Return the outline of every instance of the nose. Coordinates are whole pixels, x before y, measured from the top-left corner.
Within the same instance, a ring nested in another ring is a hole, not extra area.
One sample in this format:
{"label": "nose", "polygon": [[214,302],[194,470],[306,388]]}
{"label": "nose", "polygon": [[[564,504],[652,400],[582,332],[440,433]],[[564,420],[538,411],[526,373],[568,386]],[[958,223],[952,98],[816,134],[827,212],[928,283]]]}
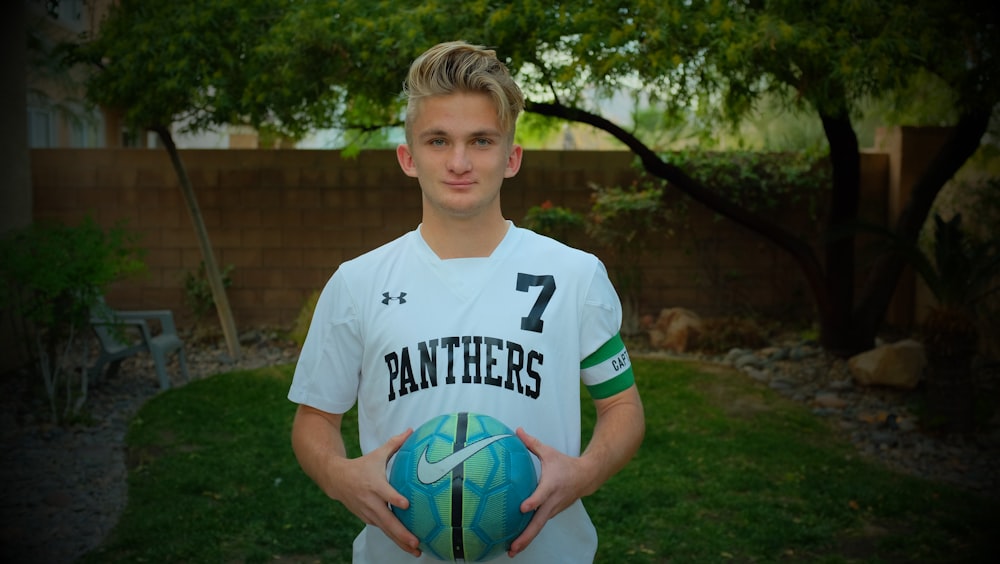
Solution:
{"label": "nose", "polygon": [[471,169],[471,163],[465,146],[458,144],[456,144],[449,155],[448,164],[449,171],[457,174],[461,174],[467,172]]}

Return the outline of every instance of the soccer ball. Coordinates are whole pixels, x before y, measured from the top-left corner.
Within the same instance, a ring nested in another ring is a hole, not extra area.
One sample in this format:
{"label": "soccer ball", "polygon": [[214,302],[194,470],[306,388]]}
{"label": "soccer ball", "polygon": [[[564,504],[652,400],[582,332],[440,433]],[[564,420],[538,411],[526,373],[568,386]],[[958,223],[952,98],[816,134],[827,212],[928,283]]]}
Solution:
{"label": "soccer ball", "polygon": [[463,412],[435,417],[416,429],[397,452],[389,472],[389,483],[410,502],[408,510],[392,507],[395,516],[420,540],[420,550],[441,560],[486,561],[506,552],[512,542],[525,528],[533,514],[520,512],[520,505],[537,487],[537,478],[532,458],[527,448],[511,429],[493,417]]}

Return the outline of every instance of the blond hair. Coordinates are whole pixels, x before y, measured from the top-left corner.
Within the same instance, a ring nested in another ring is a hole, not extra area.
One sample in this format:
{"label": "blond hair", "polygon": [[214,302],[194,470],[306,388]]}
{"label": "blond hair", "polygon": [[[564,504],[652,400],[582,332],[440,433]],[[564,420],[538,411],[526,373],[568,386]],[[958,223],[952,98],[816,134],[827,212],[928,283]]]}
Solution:
{"label": "blond hair", "polygon": [[408,99],[405,127],[407,143],[412,143],[412,124],[419,110],[419,103],[423,98],[460,92],[481,92],[490,96],[496,108],[499,124],[509,143],[513,142],[516,119],[524,106],[523,94],[511,76],[507,67],[496,56],[495,51],[461,41],[454,41],[439,44],[429,49],[413,61],[404,85],[404,93]]}

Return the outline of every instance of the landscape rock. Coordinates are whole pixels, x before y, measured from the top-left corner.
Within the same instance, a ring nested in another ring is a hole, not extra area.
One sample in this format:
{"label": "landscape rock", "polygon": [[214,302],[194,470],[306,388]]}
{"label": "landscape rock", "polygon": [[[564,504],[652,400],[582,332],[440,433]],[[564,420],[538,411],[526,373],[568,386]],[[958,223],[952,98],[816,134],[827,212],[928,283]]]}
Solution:
{"label": "landscape rock", "polygon": [[848,362],[851,374],[859,384],[869,386],[886,386],[904,389],[914,389],[918,385],[927,364],[926,355],[922,344],[913,340],[904,340],[892,344],[882,345],[854,356]]}
{"label": "landscape rock", "polygon": [[837,393],[824,391],[816,393],[814,400],[816,405],[826,408],[833,409],[842,409],[849,405],[848,401],[842,398]]}
{"label": "landscape rock", "polygon": [[691,310],[680,308],[669,308],[662,310],[649,331],[650,345],[655,349],[665,350],[675,352],[687,352],[701,333],[703,324],[700,316]]}

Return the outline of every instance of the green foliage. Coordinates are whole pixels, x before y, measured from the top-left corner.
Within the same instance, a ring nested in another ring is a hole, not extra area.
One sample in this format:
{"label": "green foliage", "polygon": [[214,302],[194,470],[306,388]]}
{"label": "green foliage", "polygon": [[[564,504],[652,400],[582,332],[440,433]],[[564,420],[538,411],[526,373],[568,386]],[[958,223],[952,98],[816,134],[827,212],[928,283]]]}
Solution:
{"label": "green foliage", "polygon": [[315,310],[320,295],[320,291],[313,291],[307,298],[295,320],[292,330],[290,331],[289,338],[300,347],[304,344]]}
{"label": "green foliage", "polygon": [[786,204],[798,205],[806,201],[811,220],[819,219],[821,197],[828,195],[832,180],[830,167],[826,154],[809,151],[792,151],[780,153],[764,153],[753,151],[733,151],[719,152],[696,150],[686,150],[662,154],[663,160],[681,168],[708,188],[747,209],[756,212],[768,212],[776,210]]}
{"label": "green foliage", "polygon": [[[664,199],[667,182],[645,174],[641,179],[627,187],[593,185],[591,208],[583,215],[547,201],[530,209],[524,219],[523,226],[564,241],[582,228],[596,243],[604,247],[613,257],[612,273],[629,315],[636,319],[626,319],[626,333],[638,329],[627,325],[637,323],[635,297],[641,289],[642,273],[639,260],[645,250],[647,241],[654,237],[672,236],[679,231],[687,208],[685,202]],[[761,153],[746,151],[720,152],[688,150],[665,153],[662,159],[681,168],[708,188],[755,212],[770,213],[789,205],[799,205],[806,198],[811,226],[818,220],[821,196],[829,190],[830,170],[824,156],[805,151],[781,153]],[[700,253],[699,259],[708,260],[709,253]],[[711,270],[714,265],[705,265]]]}
{"label": "green foliage", "polygon": [[940,304],[973,312],[978,303],[1000,288],[995,279],[1000,272],[1000,239],[995,238],[979,241],[967,237],[962,225],[962,215],[957,214],[947,221],[935,213],[933,260],[918,261],[915,266]]}
{"label": "green foliage", "polygon": [[[90,308],[112,282],[141,272],[145,267],[141,260],[141,250],[134,246],[138,238],[121,223],[105,231],[89,217],[76,226],[36,223],[24,229],[8,233],[0,241],[0,309],[10,311],[12,316],[22,321],[24,334],[16,336],[25,341],[27,349],[32,351],[35,371],[44,383],[53,421],[76,415],[86,398],[87,381],[86,366],[80,367],[80,390],[77,396],[73,390],[74,370],[68,370],[66,365],[77,335],[89,322]],[[64,409],[57,408],[60,402],[64,403]]]}
{"label": "green foliage", "polygon": [[[893,472],[857,456],[845,438],[805,408],[735,372],[696,364],[635,358],[633,363],[646,408],[646,438],[638,454],[625,468],[584,501],[601,537],[595,562],[699,562],[730,561],[883,562],[988,561],[999,508],[995,499]],[[81,562],[252,562],[299,561],[351,562],[351,541],[364,524],[321,492],[298,467],[287,438],[296,407],[285,399],[293,368],[291,364],[214,376],[156,396],[135,416],[127,436],[130,460],[128,507],[104,545]],[[343,416],[343,432],[350,457],[359,455],[355,409]],[[582,394],[583,436],[590,436],[595,419],[592,402]]]}
{"label": "green foliage", "polygon": [[963,216],[962,229],[970,241],[977,244],[986,244],[991,241],[997,243],[1000,238],[995,226],[1000,225],[1000,158],[993,157],[992,162],[978,163],[978,166],[968,166],[970,178],[955,178],[935,202],[935,209],[943,216],[959,215]]}
{"label": "green foliage", "polygon": [[[206,3],[194,0],[157,1],[124,0],[112,3],[98,35],[66,48],[69,63],[86,63],[92,71],[87,83],[88,99],[104,106],[123,109],[126,123],[135,127],[165,126],[184,120],[186,128],[194,131],[225,123],[258,125],[267,123],[268,95],[249,88],[253,78],[263,72],[260,59],[254,55],[270,27],[293,3],[286,0],[220,0]],[[306,88],[307,74],[286,84],[285,88]]]}
{"label": "green foliage", "polygon": [[914,244],[902,240],[886,228],[864,223],[852,225],[850,229],[878,234],[881,238],[878,244],[903,255],[921,278],[942,307],[965,312],[975,317],[977,304],[1000,289],[995,280],[1000,271],[1000,239],[993,237],[986,239],[976,239],[968,237],[962,225],[962,214],[956,214],[946,221],[937,212],[933,218],[932,247],[929,252]]}
{"label": "green foliage", "polygon": [[760,349],[768,344],[768,331],[752,318],[742,317],[723,317],[703,320],[702,328],[693,345],[693,349],[716,354],[724,353],[734,348]]}
{"label": "green foliage", "polygon": [[663,204],[663,189],[658,182],[653,180],[644,182],[637,182],[627,187],[610,187],[592,184],[592,204],[587,225],[587,231],[595,240],[614,249],[621,255],[640,253],[645,248],[647,239],[653,234],[664,229],[667,217]]}
{"label": "green foliage", "polygon": [[[982,250],[971,250],[972,254],[985,254],[991,245],[1000,252],[1000,235],[995,228],[1000,222],[1000,173],[1000,159],[988,155],[975,167],[968,167],[971,178],[954,179],[935,203],[935,207],[942,216],[962,215],[961,227],[968,245]],[[993,282],[985,281],[979,284],[984,291],[984,298],[975,302],[975,306],[982,347],[980,352],[990,358],[1000,359],[1000,292],[988,293],[989,285],[1000,285],[1000,272],[995,272]],[[980,277],[985,278],[989,272],[984,272]],[[929,225],[925,229],[925,233],[930,232]],[[922,244],[926,249],[930,245]],[[931,237],[925,237],[929,242]]]}
{"label": "green foliage", "polygon": [[114,6],[99,36],[77,53],[76,60],[89,61],[103,69],[91,84],[92,98],[108,105],[126,108],[130,124],[169,123],[173,117],[191,117],[195,129],[213,123],[271,124],[296,137],[314,128],[334,126],[370,130],[399,123],[399,84],[411,59],[435,42],[459,38],[494,46],[518,75],[532,101],[553,101],[599,112],[602,103],[621,92],[642,94],[634,99],[659,109],[659,124],[695,123],[709,136],[721,119],[736,120],[751,114],[761,96],[774,96],[791,110],[842,103],[841,92],[853,103],[905,86],[918,68],[930,67],[949,84],[965,86],[949,78],[969,71],[951,63],[967,48],[951,35],[957,31],[974,38],[976,15],[945,10],[928,1],[915,7],[885,0],[846,7],[828,3],[748,5],[713,2],[673,2],[662,6],[639,2],[598,2],[560,4],[532,1],[497,6],[483,0],[464,3],[459,11],[440,1],[408,5],[385,1],[313,1],[229,0],[205,3],[188,0],[155,3],[127,0]]}
{"label": "green foliage", "polygon": [[914,254],[913,264],[939,303],[929,311],[922,324],[922,336],[929,363],[925,375],[927,420],[929,427],[948,432],[969,433],[976,431],[976,401],[979,385],[976,380],[972,362],[980,346],[978,320],[989,316],[981,304],[983,300],[1000,289],[1000,247],[995,237],[985,241],[976,241],[967,237],[962,227],[962,216],[957,214],[947,221],[935,213],[933,254],[929,257],[919,251]]}
{"label": "green foliage", "polygon": [[664,232],[669,236],[672,232],[668,210],[664,207],[661,183],[654,180],[634,183],[627,187],[592,185],[592,203],[585,226],[587,234],[613,254],[614,262],[611,273],[622,301],[623,313],[622,334],[628,336],[640,333],[638,296],[641,292],[643,283],[643,272],[640,261],[651,237]]}
{"label": "green foliage", "polygon": [[78,327],[86,324],[90,306],[109,284],[124,277],[136,274],[145,268],[140,258],[141,252],[135,245],[138,237],[121,223],[105,231],[89,217],[76,226],[37,223],[22,230],[6,234],[0,242],[0,307],[13,308],[22,316],[42,327],[53,329],[69,324]]}
{"label": "green foliage", "polygon": [[636,183],[626,188],[592,185],[591,207],[585,215],[547,201],[529,209],[523,221],[525,227],[567,243],[576,232],[583,231],[613,255],[612,274],[623,303],[623,335],[638,334],[638,295],[641,291],[642,270],[638,261],[647,246],[647,240],[668,225],[659,183],[652,182]]}
{"label": "green foliage", "polygon": [[542,203],[529,209],[522,223],[524,227],[562,242],[567,243],[572,234],[583,229],[584,225],[584,219],[582,215],[565,207],[553,205],[551,201],[547,200]]}
{"label": "green foliage", "polygon": [[[184,280],[185,301],[199,320],[213,312],[215,308],[215,303],[210,284],[207,277],[203,260],[196,271],[186,272]],[[220,273],[224,289],[230,287],[232,283],[230,275],[235,266],[229,263]]]}
{"label": "green foliage", "polygon": [[[839,180],[830,194],[830,227],[853,221],[858,193],[856,120],[869,108],[932,108],[916,117],[956,122],[976,137],[1000,98],[1000,61],[995,50],[996,14],[990,3],[882,0],[855,2],[590,1],[553,3],[534,0],[506,3],[472,0],[457,6],[440,0],[406,4],[387,0],[238,0],[157,2],[124,0],[115,4],[97,39],[75,50],[75,59],[100,68],[87,88],[92,101],[124,110],[130,125],[166,125],[183,118],[194,129],[222,123],[248,124],[294,138],[321,127],[371,133],[401,123],[400,83],[411,60],[434,43],[458,38],[494,47],[523,86],[529,112],[583,123],[607,131],[640,157],[651,173],[673,184],[727,218],[740,222],[792,256],[808,281],[821,317],[825,344],[840,349],[872,341],[900,268],[871,269],[876,277],[857,300],[840,286],[855,283],[853,255],[840,248],[813,249],[808,242],[725,198],[704,197],[698,182],[686,182],[682,171],[658,160],[653,151],[677,139],[663,130],[680,127],[682,136],[708,141],[776,109],[788,115],[811,114],[797,137],[812,144],[818,123],[822,125]],[[942,182],[916,183],[925,194],[914,194],[916,221],[900,226],[904,239],[912,238]],[[927,178],[949,178],[970,149],[956,140],[953,159]],[[781,197],[766,187],[761,192],[739,190],[737,197],[767,203]],[[615,111],[623,98],[652,111],[627,117]],[[903,105],[898,102],[919,99],[932,103]]]}

